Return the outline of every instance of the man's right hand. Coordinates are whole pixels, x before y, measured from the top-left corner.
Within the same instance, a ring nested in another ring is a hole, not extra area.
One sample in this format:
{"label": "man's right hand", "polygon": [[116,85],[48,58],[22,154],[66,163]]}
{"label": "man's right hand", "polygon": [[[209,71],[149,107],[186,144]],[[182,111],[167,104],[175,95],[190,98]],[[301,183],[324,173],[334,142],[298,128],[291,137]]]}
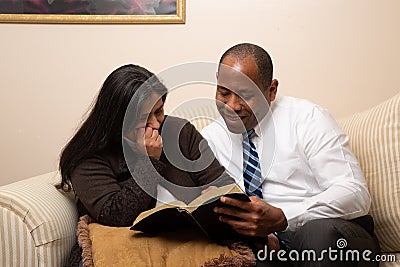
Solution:
{"label": "man's right hand", "polygon": [[227,197],[221,197],[221,202],[228,206],[214,208],[214,212],[221,214],[220,220],[230,225],[238,233],[249,236],[266,237],[271,233],[285,230],[288,224],[285,216],[282,210],[267,203],[257,197],[254,196],[250,197],[251,202],[246,202]]}

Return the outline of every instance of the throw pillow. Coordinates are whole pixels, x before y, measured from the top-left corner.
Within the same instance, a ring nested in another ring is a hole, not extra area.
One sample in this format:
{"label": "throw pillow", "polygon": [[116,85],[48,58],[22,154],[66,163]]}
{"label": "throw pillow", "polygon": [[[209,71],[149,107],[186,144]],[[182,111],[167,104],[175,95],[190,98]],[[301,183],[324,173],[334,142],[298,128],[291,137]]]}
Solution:
{"label": "throw pillow", "polygon": [[382,251],[389,252],[400,251],[400,94],[397,95],[386,101],[366,111],[352,115],[348,118],[338,121],[344,130],[349,136],[352,149],[359,161],[367,182],[372,199],[372,203],[370,213],[373,217],[375,221],[375,231],[380,243]]}
{"label": "throw pillow", "polygon": [[234,267],[238,266],[255,266],[256,262],[255,257],[250,248],[246,245],[242,243],[232,243],[228,245],[222,245],[211,242],[199,233],[192,231],[171,232],[156,236],[151,236],[135,231],[130,230],[130,227],[110,227],[95,223],[91,223],[91,219],[87,216],[82,216],[78,224],[78,241],[83,250],[82,255],[84,267],[137,266],[147,267],[148,266],[172,267],[201,266],[207,267],[218,266],[230,266]]}

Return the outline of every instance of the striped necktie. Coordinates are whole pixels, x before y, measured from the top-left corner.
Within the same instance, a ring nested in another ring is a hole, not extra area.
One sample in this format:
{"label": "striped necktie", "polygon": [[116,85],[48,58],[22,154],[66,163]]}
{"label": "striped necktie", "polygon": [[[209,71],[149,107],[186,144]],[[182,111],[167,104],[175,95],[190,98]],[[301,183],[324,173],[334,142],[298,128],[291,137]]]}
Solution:
{"label": "striped necktie", "polygon": [[[251,136],[252,136],[256,130],[252,129],[243,134],[243,168],[244,172],[243,173],[245,189],[247,194],[251,196],[256,196],[263,200],[262,191],[262,182],[261,171],[259,163],[259,158],[254,144],[251,140]],[[277,236],[280,244],[280,248],[286,250],[286,246],[284,241],[280,238],[277,232],[272,233]]]}
{"label": "striped necktie", "polygon": [[256,196],[263,200],[262,191],[262,182],[261,171],[259,163],[259,158],[254,144],[251,140],[251,137],[255,131],[253,128],[246,133],[243,134],[243,174],[245,189],[247,194],[251,196]]}

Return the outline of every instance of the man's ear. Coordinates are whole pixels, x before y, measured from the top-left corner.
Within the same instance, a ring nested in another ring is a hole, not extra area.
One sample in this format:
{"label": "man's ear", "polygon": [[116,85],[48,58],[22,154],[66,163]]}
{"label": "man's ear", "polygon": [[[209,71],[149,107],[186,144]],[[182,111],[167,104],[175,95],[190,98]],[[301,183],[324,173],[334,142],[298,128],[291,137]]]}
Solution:
{"label": "man's ear", "polygon": [[269,89],[268,87],[268,92],[267,92],[269,99],[271,102],[275,100],[277,93],[279,83],[277,79],[273,79],[271,82]]}

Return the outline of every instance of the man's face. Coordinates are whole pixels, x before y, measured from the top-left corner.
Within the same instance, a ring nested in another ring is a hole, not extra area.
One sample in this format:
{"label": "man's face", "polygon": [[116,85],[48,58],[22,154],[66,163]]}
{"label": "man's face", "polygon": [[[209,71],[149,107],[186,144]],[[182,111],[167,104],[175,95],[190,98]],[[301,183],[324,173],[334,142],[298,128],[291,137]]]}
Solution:
{"label": "man's face", "polygon": [[275,79],[268,88],[264,88],[258,76],[258,68],[254,59],[250,56],[240,60],[232,56],[227,56],[221,63],[217,77],[217,88],[216,93],[217,107],[219,112],[223,118],[229,130],[234,133],[243,133],[255,127],[258,123],[267,113],[269,109],[269,103],[275,99],[276,92]]}

